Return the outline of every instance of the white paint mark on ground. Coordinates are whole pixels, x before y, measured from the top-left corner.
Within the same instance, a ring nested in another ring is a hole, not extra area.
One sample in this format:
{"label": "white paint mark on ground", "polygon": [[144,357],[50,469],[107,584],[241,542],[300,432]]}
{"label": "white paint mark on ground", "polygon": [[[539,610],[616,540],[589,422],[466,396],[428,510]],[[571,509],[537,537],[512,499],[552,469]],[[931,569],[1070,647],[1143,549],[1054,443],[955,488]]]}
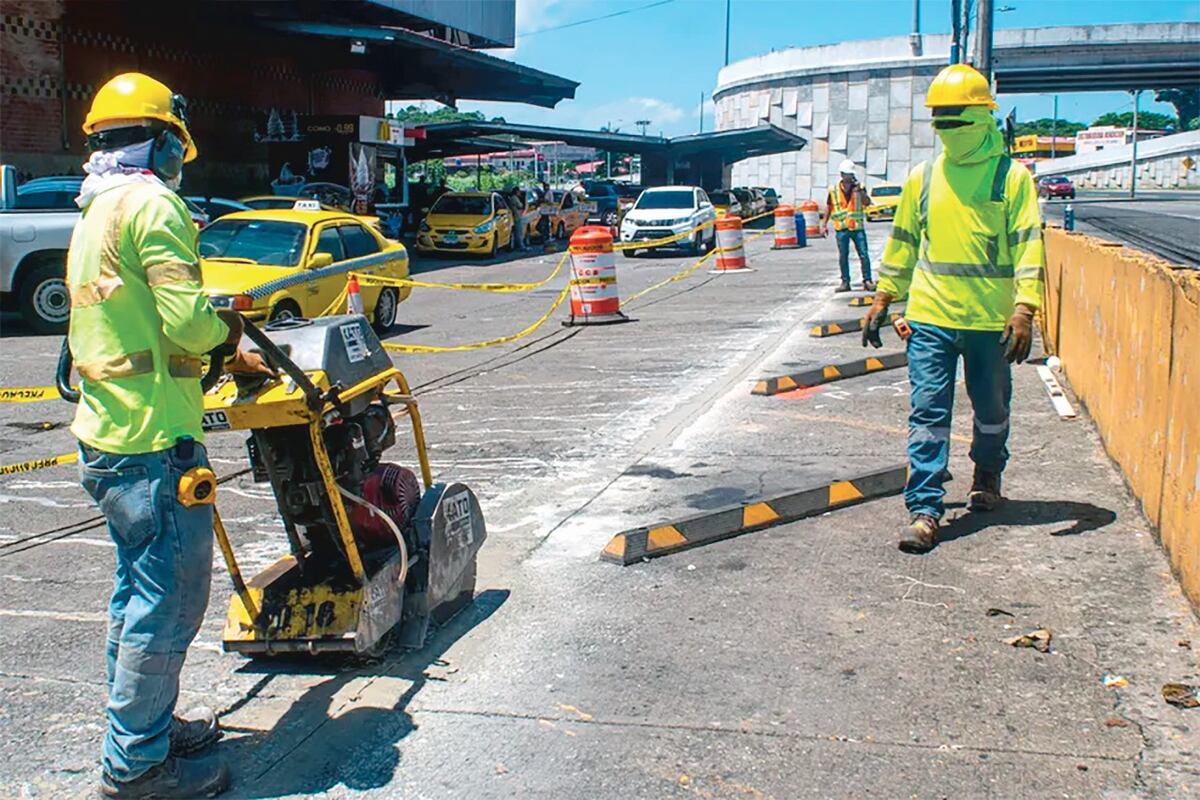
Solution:
{"label": "white paint mark on ground", "polygon": [[35,610],[0,609],[0,617],[38,618],[72,622],[99,623],[106,623],[108,618],[106,614],[98,613],[63,612]]}

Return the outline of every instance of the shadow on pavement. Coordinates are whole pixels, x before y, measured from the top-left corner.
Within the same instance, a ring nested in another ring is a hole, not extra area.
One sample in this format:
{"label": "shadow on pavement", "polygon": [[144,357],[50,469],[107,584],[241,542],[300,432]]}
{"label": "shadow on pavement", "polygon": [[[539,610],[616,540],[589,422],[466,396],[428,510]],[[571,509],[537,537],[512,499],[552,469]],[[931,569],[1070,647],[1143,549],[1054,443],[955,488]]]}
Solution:
{"label": "shadow on pavement", "polygon": [[[393,651],[377,664],[354,668],[346,662],[295,659],[250,662],[241,672],[263,671],[264,676],[230,712],[263,693],[272,678],[279,674],[330,675],[298,698],[268,732],[255,732],[220,746],[234,771],[234,784],[228,796],[240,798],[268,798],[323,795],[341,784],[354,791],[383,787],[391,781],[401,761],[397,744],[417,728],[406,708],[428,681],[445,680],[429,673],[429,667],[448,666],[441,657],[453,644],[495,613],[509,599],[509,590],[486,590],[434,635],[421,650],[408,653]],[[339,709],[369,690],[373,679],[390,678],[413,682],[390,707],[363,705],[338,714]],[[362,681],[362,685],[344,692],[353,681]]]}
{"label": "shadow on pavement", "polygon": [[939,531],[939,545],[972,535],[988,528],[1008,526],[1030,526],[1070,522],[1068,527],[1052,531],[1051,536],[1066,536],[1082,534],[1105,527],[1116,520],[1117,514],[1113,511],[1088,503],[1081,502],[1007,499],[996,511],[981,513],[967,513],[952,520]]}

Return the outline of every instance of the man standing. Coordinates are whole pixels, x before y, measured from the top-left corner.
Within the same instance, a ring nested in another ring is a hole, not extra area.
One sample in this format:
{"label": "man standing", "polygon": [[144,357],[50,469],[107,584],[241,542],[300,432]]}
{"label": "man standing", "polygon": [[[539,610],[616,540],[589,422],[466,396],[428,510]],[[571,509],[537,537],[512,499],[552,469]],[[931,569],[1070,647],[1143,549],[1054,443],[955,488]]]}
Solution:
{"label": "man standing", "polygon": [[[83,126],[91,152],[78,202],[82,210],[69,247],[66,275],[71,297],[69,346],[81,380],[81,399],[71,430],[80,442],[80,480],[106,517],[117,560],[107,640],[107,729],[102,752],[101,794],[118,798],[211,796],[226,788],[230,774],[216,755],[186,758],[213,743],[220,736],[214,713],[202,707],[181,718],[174,715],[184,656],[202,621],[208,601],[212,555],[212,505],[184,505],[178,494],[183,474],[209,468],[202,440],[201,355],[224,343],[234,344],[241,338],[242,322],[234,311],[215,312],[200,287],[195,228],[177,190],[184,165],[198,154],[187,128],[184,99],[147,75],[132,73],[117,76],[98,90]],[[234,371],[271,373],[257,356],[239,352],[227,366]]]}
{"label": "man standing", "polygon": [[515,185],[508,191],[506,199],[513,217],[513,242],[516,249],[523,252],[526,248],[524,237],[525,192],[521,185]]}
{"label": "man standing", "polygon": [[869,197],[857,180],[854,163],[847,158],[839,164],[840,182],[831,188],[828,194],[821,235],[827,235],[828,225],[832,218],[838,247],[841,282],[836,292],[850,292],[849,247],[853,241],[860,263],[864,291],[875,291],[876,285],[872,279],[870,259],[867,242],[865,209],[870,203]]}
{"label": "man standing", "polygon": [[975,414],[970,456],[975,466],[967,507],[972,511],[989,511],[1002,501],[1001,476],[1007,463],[1012,363],[1023,363],[1031,349],[1033,316],[1040,303],[1044,277],[1044,253],[1036,188],[1028,170],[1005,154],[1001,135],[990,112],[997,107],[985,77],[968,65],[956,64],[943,69],[929,87],[926,104],[932,111],[932,125],[944,148],[941,156],[916,166],[905,181],[889,240],[884,251],[879,288],[864,327],[863,344],[881,345],[879,330],[888,321],[888,304],[907,292],[910,297],[905,314],[913,330],[907,344],[911,399],[908,446],[909,476],[904,496],[911,521],[900,536],[899,549],[920,554],[934,548],[943,512],[943,480],[948,461],[957,360],[963,358],[967,391]]}

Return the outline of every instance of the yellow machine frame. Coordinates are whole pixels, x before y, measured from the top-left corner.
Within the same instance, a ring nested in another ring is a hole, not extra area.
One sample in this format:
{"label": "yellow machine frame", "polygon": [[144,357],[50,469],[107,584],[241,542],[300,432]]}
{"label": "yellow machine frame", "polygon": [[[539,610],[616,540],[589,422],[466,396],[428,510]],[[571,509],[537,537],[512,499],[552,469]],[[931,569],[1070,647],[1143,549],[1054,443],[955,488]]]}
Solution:
{"label": "yellow machine frame", "polygon": [[[397,555],[373,575],[368,574],[350,523],[322,435],[323,419],[335,408],[331,401],[314,410],[296,384],[286,379],[250,400],[239,400],[235,381],[228,381],[205,396],[205,418],[223,430],[250,430],[306,424],[319,472],[337,524],[338,535],[354,578],[353,586],[338,586],[327,582],[290,589],[276,613],[268,614],[264,604],[271,585],[299,566],[294,554],[285,556],[247,582],[242,575],[224,523],[214,505],[214,531],[234,587],[223,635],[225,649],[246,653],[346,651],[369,651],[391,626],[381,630],[368,619],[381,606],[394,601],[398,615],[404,587],[395,580],[407,571]],[[402,405],[411,422],[424,491],[430,490],[432,479],[419,409],[404,375],[394,366],[338,393],[338,401],[348,401],[374,392],[389,405]],[[325,372],[310,373],[310,380],[323,394],[331,387]],[[390,393],[385,388],[393,382],[398,391]]]}

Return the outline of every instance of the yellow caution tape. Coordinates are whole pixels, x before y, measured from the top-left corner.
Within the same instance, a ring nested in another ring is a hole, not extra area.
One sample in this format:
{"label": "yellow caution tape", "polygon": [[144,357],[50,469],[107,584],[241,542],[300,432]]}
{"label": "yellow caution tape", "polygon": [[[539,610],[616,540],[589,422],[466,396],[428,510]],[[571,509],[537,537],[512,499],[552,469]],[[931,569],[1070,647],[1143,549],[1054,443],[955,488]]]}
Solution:
{"label": "yellow caution tape", "polygon": [[433,353],[469,351],[512,342],[528,336],[543,325],[566,298],[570,288],[569,284],[564,287],[548,310],[537,320],[529,326],[515,334],[484,341],[467,344],[450,346],[412,345],[395,344],[387,342],[383,343],[384,348],[395,352],[416,353]]}
{"label": "yellow caution tape", "polygon": [[60,398],[57,388],[52,386],[43,386],[41,387],[0,387],[0,403],[15,403],[36,402]]}
{"label": "yellow caution tape", "polygon": [[544,278],[536,282],[520,283],[448,283],[428,282],[411,279],[396,279],[358,273],[354,273],[359,281],[360,285],[375,286],[407,286],[417,288],[424,288],[479,291],[501,293],[522,293],[544,286],[558,275],[569,256],[569,252],[564,252],[552,272]]}
{"label": "yellow caution tape", "polygon": [[76,462],[78,458],[78,453],[69,453],[60,455],[0,466],[0,476],[24,473],[38,470],[58,465]]}
{"label": "yellow caution tape", "polygon": [[625,300],[621,302],[622,307],[655,290],[686,277],[705,263],[711,258],[723,250],[719,248],[714,248],[695,262],[682,270],[658,283],[636,293]]}

